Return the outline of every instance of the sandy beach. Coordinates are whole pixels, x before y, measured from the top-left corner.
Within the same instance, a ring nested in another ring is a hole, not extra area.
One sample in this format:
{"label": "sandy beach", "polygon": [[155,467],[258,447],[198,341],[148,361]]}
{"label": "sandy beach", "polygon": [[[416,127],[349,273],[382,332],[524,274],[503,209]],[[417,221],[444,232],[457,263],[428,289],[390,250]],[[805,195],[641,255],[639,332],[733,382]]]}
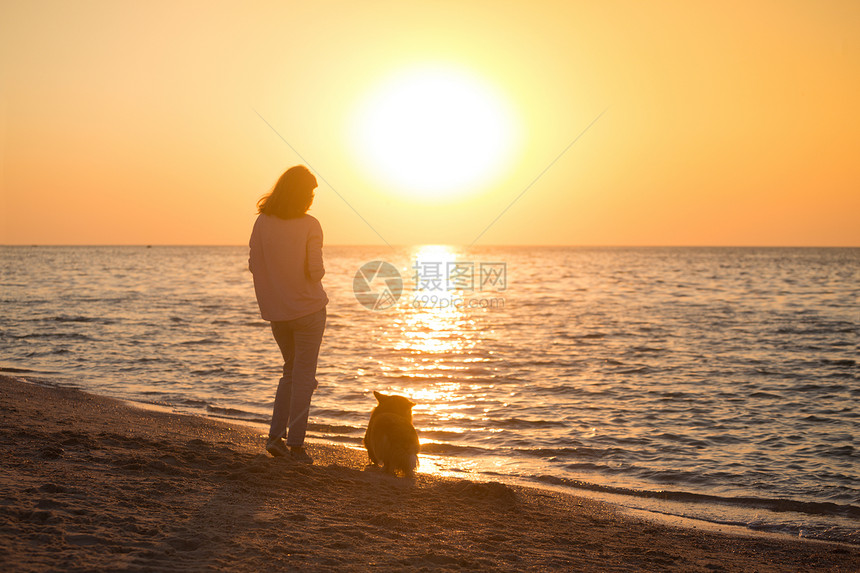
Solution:
{"label": "sandy beach", "polygon": [[0,376],[0,571],[193,571],[202,570],[403,571],[515,570],[638,571],[860,571],[860,548],[793,539],[744,536],[670,527],[620,514],[610,505],[580,497],[494,483],[480,483],[421,474],[414,480],[390,477],[367,469],[365,453],[342,447],[313,443],[307,448],[317,462],[310,467],[263,454],[263,437],[251,428],[196,417],[147,410],[73,389],[34,385],[9,376]]}

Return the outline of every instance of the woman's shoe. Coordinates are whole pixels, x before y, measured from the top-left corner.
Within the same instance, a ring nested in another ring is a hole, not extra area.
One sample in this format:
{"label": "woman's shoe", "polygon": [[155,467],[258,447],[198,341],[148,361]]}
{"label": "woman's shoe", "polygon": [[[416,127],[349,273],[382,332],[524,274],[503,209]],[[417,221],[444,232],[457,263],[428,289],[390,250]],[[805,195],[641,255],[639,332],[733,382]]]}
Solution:
{"label": "woman's shoe", "polygon": [[268,438],[266,445],[266,450],[274,457],[290,457],[291,454],[282,438]]}
{"label": "woman's shoe", "polygon": [[300,463],[309,464],[313,464],[313,459],[308,455],[303,447],[300,446],[296,447],[290,447],[290,454],[293,460]]}

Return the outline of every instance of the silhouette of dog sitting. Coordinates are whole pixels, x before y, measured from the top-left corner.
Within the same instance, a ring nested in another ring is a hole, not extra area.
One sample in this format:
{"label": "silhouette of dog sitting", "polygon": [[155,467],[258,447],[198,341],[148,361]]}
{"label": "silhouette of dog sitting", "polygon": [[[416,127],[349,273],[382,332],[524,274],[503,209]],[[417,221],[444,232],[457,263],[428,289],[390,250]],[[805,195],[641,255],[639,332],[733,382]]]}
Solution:
{"label": "silhouette of dog sitting", "polygon": [[399,472],[408,477],[413,477],[418,463],[419,442],[417,433],[412,423],[412,407],[416,404],[403,396],[387,395],[374,391],[378,404],[372,412],[364,440],[364,444],[372,463],[383,468],[385,472],[393,475]]}

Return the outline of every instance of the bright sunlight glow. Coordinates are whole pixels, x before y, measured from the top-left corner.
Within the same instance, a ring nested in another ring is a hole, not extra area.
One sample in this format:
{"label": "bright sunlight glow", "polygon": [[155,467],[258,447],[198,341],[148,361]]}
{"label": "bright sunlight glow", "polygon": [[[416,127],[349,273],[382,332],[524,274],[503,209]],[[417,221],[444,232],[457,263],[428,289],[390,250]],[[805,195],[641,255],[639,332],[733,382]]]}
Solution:
{"label": "bright sunlight glow", "polygon": [[354,124],[353,143],[359,160],[372,177],[404,196],[432,200],[477,192],[505,174],[515,152],[518,131],[514,115],[497,90],[474,75],[456,68],[435,66],[416,68],[394,75],[384,82],[363,101]]}

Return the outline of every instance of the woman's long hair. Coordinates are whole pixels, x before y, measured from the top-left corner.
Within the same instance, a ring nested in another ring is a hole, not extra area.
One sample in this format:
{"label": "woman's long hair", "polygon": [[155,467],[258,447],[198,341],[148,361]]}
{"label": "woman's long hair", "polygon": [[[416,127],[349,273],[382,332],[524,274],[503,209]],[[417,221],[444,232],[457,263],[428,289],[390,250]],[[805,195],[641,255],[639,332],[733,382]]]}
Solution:
{"label": "woman's long hair", "polygon": [[257,203],[258,213],[275,216],[284,219],[298,218],[304,215],[311,206],[314,196],[314,190],[317,186],[317,181],[314,175],[304,166],[300,165],[289,168],[282,174],[270,192],[259,199]]}

